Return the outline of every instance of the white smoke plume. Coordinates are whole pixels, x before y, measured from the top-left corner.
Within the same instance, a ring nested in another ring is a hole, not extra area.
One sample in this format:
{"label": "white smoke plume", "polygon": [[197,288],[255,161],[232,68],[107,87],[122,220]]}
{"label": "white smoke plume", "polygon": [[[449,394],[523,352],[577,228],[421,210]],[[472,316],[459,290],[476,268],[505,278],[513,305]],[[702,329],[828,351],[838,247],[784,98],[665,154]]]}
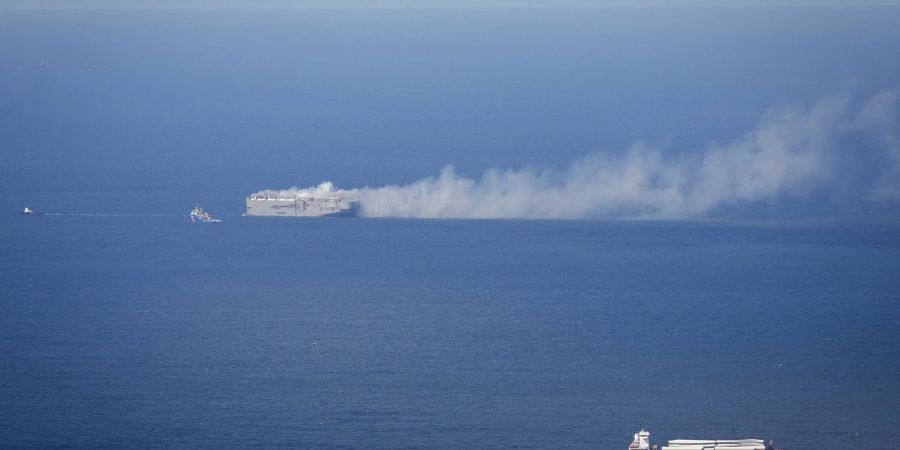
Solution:
{"label": "white smoke plume", "polygon": [[346,195],[348,191],[336,189],[333,183],[329,181],[324,181],[317,186],[306,188],[300,188],[294,187],[289,189],[277,190],[268,189],[256,192],[251,196],[288,197],[296,196],[301,197],[320,197],[332,195]]}
{"label": "white smoke plume", "polygon": [[867,199],[883,202],[900,202],[900,124],[897,112],[898,92],[884,91],[863,102],[853,102],[849,96],[827,98],[807,107],[796,105],[776,108],[764,114],[755,129],[727,143],[711,145],[699,152],[669,153],[641,141],[622,152],[590,154],[562,169],[488,170],[478,179],[461,176],[450,166],[443,167],[438,176],[422,179],[409,184],[338,191],[329,181],[313,188],[279,191],[263,191],[258,194],[307,195],[344,195],[360,200],[360,215],[372,217],[458,218],[514,218],[573,219],[590,217],[641,218],[686,218],[702,216],[719,207],[751,202],[774,202],[787,197],[798,197],[828,186],[842,175],[839,161],[870,160],[876,168],[859,201]]}

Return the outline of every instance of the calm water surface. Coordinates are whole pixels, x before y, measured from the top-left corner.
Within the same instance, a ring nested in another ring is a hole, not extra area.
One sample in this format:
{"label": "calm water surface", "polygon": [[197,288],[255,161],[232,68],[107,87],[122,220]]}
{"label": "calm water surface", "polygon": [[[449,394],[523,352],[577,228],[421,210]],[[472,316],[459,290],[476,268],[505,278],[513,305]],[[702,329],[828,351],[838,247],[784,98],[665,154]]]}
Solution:
{"label": "calm water surface", "polygon": [[7,447],[198,446],[216,447],[549,448],[623,449],[640,426],[650,428],[654,442],[681,437],[771,437],[788,449],[888,448],[900,438],[900,231],[896,225],[841,225],[559,221],[303,220],[227,217],[221,225],[191,226],[185,216],[3,216],[0,246],[0,440]]}

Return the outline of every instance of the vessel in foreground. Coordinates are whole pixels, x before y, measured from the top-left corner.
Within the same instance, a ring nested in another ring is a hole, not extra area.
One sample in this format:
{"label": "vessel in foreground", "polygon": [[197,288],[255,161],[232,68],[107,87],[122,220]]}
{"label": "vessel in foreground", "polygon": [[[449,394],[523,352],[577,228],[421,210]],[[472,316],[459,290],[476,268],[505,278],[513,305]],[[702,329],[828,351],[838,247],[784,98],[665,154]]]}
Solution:
{"label": "vessel in foreground", "polygon": [[22,215],[34,215],[34,210],[30,209],[29,207],[25,207],[20,213]]}
{"label": "vessel in foreground", "polygon": [[[651,449],[670,450],[774,450],[773,441],[769,441],[768,446],[763,439],[708,440],[698,440],[676,439],[668,441],[668,445],[660,446],[653,444]],[[639,432],[634,434],[634,438],[631,444],[629,445],[628,450],[647,450],[651,448],[648,431],[641,429]]]}
{"label": "vessel in foreground", "polygon": [[760,439],[715,440],[697,440],[677,439],[668,441],[668,446],[663,446],[661,450],[757,450],[766,450],[770,448],[766,446],[764,440]]}

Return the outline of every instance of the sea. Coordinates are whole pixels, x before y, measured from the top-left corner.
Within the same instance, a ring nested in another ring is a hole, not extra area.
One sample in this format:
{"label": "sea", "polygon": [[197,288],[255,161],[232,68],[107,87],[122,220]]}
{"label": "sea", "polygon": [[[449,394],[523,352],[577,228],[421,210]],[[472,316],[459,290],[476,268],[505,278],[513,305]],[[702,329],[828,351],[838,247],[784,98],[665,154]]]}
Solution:
{"label": "sea", "polygon": [[10,448],[194,448],[563,448],[624,449],[639,428],[649,429],[653,443],[676,438],[771,438],[784,449],[892,448],[900,433],[900,229],[897,225],[745,222],[575,221],[338,219],[299,219],[223,216],[220,224],[192,225],[184,214],[0,216],[0,286],[4,286],[0,314],[0,444]]}
{"label": "sea", "polygon": [[[574,220],[303,219],[243,217],[245,197],[259,190],[313,186],[327,180],[344,189],[403,184],[436,175],[448,163],[462,176],[476,179],[488,169],[562,170],[587,154],[624,151],[641,141],[676,159],[742,139],[772,107],[788,104],[804,111],[821,98],[846,95],[858,103],[900,81],[900,7],[866,7],[502,8],[437,8],[257,9],[232,1],[181,9],[173,2],[141,2],[141,8],[96,0],[112,9],[92,9],[52,2],[13,2],[19,9],[0,8],[0,448],[381,448],[464,449],[499,448],[624,450],[642,427],[657,445],[671,439],[764,438],[787,450],[900,448],[900,220],[896,203],[876,203],[862,189],[888,160],[873,159],[852,143],[841,152],[861,164],[829,170],[833,183],[750,202],[735,201],[718,213],[675,221],[593,217]],[[188,213],[199,205],[223,223],[190,224]],[[18,215],[27,206],[40,214]]]}

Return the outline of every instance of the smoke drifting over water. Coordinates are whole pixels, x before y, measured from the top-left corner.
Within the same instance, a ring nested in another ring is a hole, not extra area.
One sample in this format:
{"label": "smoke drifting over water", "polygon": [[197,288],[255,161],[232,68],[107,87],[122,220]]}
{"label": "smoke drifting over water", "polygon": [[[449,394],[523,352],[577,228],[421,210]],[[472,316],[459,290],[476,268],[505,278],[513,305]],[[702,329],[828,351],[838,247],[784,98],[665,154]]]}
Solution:
{"label": "smoke drifting over water", "polygon": [[898,95],[897,91],[884,91],[860,103],[847,96],[826,98],[810,106],[788,106],[772,109],[763,116],[755,129],[727,143],[716,143],[696,152],[672,153],[639,141],[623,152],[592,153],[562,169],[487,170],[478,180],[461,176],[450,165],[443,168],[438,176],[422,179],[410,184],[336,191],[329,181],[313,188],[263,192],[289,194],[312,194],[339,193],[360,199],[360,215],[372,217],[455,218],[513,218],[572,219],[590,217],[638,218],[688,218],[709,215],[717,208],[755,202],[774,202],[786,198],[795,198],[847,184],[845,173],[862,171],[865,182],[853,181],[853,201],[900,202],[900,123],[897,112]]}

